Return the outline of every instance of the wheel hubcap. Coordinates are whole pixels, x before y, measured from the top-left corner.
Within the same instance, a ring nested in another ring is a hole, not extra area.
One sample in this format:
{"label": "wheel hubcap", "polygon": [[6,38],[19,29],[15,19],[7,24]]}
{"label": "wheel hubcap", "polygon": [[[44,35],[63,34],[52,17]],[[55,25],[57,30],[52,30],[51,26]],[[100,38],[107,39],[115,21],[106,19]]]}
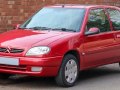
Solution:
{"label": "wheel hubcap", "polygon": [[68,61],[65,67],[65,78],[68,83],[73,83],[76,79],[78,73],[77,62],[76,64],[75,60],[72,59]]}

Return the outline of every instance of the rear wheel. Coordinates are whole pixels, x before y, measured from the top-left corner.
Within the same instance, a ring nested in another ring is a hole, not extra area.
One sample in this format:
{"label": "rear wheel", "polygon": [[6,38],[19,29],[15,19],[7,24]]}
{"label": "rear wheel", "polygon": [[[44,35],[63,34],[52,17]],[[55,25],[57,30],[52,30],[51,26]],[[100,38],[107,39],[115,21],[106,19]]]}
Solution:
{"label": "rear wheel", "polygon": [[12,75],[10,74],[0,73],[0,78],[3,79],[7,79]]}
{"label": "rear wheel", "polygon": [[61,66],[58,74],[56,78],[56,81],[59,86],[70,87],[74,85],[78,77],[79,73],[79,63],[77,59],[74,55],[69,54],[64,57],[64,58]]}

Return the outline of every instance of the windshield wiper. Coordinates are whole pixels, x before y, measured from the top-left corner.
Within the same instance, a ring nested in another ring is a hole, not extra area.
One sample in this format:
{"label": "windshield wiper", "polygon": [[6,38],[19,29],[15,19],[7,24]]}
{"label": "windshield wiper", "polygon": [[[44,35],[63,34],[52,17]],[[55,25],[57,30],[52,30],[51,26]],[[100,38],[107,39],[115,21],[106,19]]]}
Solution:
{"label": "windshield wiper", "polygon": [[52,28],[45,27],[41,27],[37,26],[39,27],[34,27],[26,28],[24,27],[19,29],[27,29],[40,30],[50,30]]}
{"label": "windshield wiper", "polygon": [[55,28],[51,30],[58,30],[65,31],[69,31],[76,32],[76,30],[64,28]]}
{"label": "windshield wiper", "polygon": [[69,31],[76,32],[76,30],[64,28],[51,28],[45,27],[41,27],[37,26],[39,27],[34,27],[26,28],[24,27],[19,29],[27,29],[40,30],[55,30],[58,31],[56,30],[65,31]]}
{"label": "windshield wiper", "polygon": [[44,27],[31,27],[27,29],[29,29],[40,30],[50,30],[52,28]]}

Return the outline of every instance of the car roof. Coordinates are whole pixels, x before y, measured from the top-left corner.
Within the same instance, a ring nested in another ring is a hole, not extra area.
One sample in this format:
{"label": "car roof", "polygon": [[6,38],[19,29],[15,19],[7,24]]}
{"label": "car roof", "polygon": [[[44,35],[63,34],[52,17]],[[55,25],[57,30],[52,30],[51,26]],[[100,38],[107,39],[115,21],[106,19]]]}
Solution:
{"label": "car roof", "polygon": [[119,8],[115,6],[103,5],[91,5],[85,4],[87,5],[83,4],[85,5],[77,4],[55,4],[57,5],[46,6],[49,7],[57,7],[61,8],[59,7],[70,8],[86,8],[86,9],[94,7],[98,7],[111,8]]}

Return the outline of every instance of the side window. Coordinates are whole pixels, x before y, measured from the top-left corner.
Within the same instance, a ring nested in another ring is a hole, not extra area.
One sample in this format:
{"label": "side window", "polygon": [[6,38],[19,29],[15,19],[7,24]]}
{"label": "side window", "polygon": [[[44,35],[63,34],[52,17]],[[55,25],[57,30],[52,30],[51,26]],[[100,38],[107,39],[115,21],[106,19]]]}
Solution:
{"label": "side window", "polygon": [[90,9],[89,17],[87,25],[87,30],[89,30],[91,28],[96,27],[100,29],[100,32],[105,32],[110,31],[110,26],[109,21],[103,9],[92,9],[91,11]]}
{"label": "side window", "polygon": [[109,15],[112,22],[113,28],[116,30],[120,30],[120,11],[115,9],[107,9],[107,11]]}

